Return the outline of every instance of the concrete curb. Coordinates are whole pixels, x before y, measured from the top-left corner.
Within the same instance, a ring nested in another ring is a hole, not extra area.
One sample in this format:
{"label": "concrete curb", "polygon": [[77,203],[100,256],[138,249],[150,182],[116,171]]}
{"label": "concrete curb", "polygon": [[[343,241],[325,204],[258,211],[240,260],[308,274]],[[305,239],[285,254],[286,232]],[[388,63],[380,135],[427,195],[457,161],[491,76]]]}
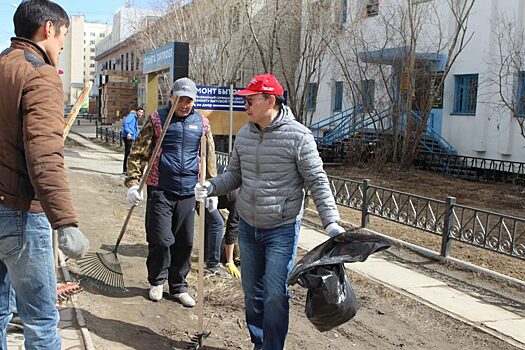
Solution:
{"label": "concrete curb", "polygon": [[85,347],[86,350],[95,350],[90,333],[86,325],[86,323],[81,310],[77,308],[73,301],[73,307],[75,311],[77,323],[79,325]]}

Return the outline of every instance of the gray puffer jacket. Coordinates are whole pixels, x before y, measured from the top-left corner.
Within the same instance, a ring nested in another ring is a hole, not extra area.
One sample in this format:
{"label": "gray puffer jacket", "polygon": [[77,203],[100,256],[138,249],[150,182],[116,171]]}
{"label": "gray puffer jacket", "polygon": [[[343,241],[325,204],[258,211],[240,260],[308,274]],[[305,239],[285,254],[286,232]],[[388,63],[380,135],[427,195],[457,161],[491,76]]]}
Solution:
{"label": "gray puffer jacket", "polygon": [[303,213],[304,186],[310,189],[312,197],[325,227],[330,223],[339,221],[339,215],[315,141],[309,129],[296,121],[289,107],[283,106],[278,115],[269,126],[261,130],[255,123],[247,123],[238,131],[227,172],[210,180],[213,186],[212,195],[222,195],[240,186],[237,202],[238,215],[251,226],[260,229],[274,228],[285,224],[292,223],[301,218]]}

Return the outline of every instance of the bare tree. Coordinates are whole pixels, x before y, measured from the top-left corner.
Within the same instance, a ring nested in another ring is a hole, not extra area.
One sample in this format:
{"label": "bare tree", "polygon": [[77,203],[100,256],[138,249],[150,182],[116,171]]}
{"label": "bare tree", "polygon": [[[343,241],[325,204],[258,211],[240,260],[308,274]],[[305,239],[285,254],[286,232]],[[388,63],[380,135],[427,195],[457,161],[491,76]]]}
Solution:
{"label": "bare tree", "polygon": [[[323,68],[323,63],[326,63],[327,53],[329,45],[340,29],[340,24],[337,20],[336,14],[339,13],[340,8],[329,2],[321,2],[307,3],[305,0],[303,7],[300,17],[296,17],[296,21],[302,23],[299,35],[293,38],[296,44],[295,46],[288,44],[289,48],[291,45],[298,53],[294,60],[296,63],[295,69],[287,70],[283,68],[283,72],[287,88],[289,92],[289,104],[297,118],[301,122],[306,125],[310,125],[312,121],[314,111],[306,109],[309,96],[311,82],[320,82],[326,72]],[[278,38],[279,46],[277,47],[280,58],[284,57],[282,46],[282,41],[288,39],[290,36],[282,36]]]}
{"label": "bare tree", "polygon": [[[468,18],[476,0],[437,0],[433,1],[401,0],[393,0],[373,14],[376,18],[370,19],[369,7],[365,5],[356,7],[343,35],[330,46],[331,51],[339,64],[348,85],[352,87],[353,101],[359,100],[358,95],[364,96],[361,86],[362,80],[373,80],[377,82],[376,102],[381,108],[388,105],[390,110],[388,123],[382,120],[381,127],[387,126],[391,133],[391,138],[384,137],[382,145],[391,148],[391,161],[407,167],[413,163],[421,137],[425,132],[433,105],[442,91],[444,82],[452,66],[472,37],[472,33],[467,30]],[[378,112],[375,108],[368,112],[378,116]]]}
{"label": "bare tree", "polygon": [[519,18],[514,14],[502,13],[498,13],[493,23],[493,34],[495,38],[496,51],[489,58],[489,62],[498,68],[490,72],[487,81],[488,85],[496,89],[490,93],[491,97],[496,96],[495,102],[492,102],[497,113],[510,113],[511,117],[516,120],[520,128],[520,133],[525,139],[525,96],[523,95],[525,87],[520,85],[525,79],[523,75],[525,70],[525,29]]}
{"label": "bare tree", "polygon": [[[242,20],[239,11],[239,2],[235,0],[214,1],[210,0],[196,0],[189,2],[181,0],[173,0],[168,3],[167,13],[156,21],[153,25],[140,32],[137,37],[142,53],[152,50],[174,41],[183,41],[189,43],[190,51],[190,76],[200,84],[226,85],[237,78],[239,70],[247,54],[247,38]],[[163,89],[167,89],[169,85],[169,79],[161,79],[165,82]]]}

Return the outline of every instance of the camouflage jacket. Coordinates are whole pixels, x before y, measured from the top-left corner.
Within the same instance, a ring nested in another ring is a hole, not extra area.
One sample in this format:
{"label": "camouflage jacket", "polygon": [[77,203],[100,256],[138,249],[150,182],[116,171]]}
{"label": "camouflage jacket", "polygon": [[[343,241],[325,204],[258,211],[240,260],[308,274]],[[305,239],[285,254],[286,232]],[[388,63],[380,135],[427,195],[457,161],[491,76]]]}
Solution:
{"label": "camouflage jacket", "polygon": [[[139,134],[134,142],[131,152],[128,158],[128,172],[124,183],[128,188],[135,185],[138,185],[147,163],[150,159],[158,139],[162,131],[162,127],[158,117],[158,113],[154,111],[147,119]],[[207,140],[206,159],[206,178],[214,177],[217,175],[215,155],[215,147],[211,130],[208,119],[202,116],[204,132],[203,133]],[[159,172],[158,166],[160,157],[162,152],[162,147],[158,153],[156,158],[152,165],[152,169],[146,181],[147,185],[156,187],[158,186]]]}

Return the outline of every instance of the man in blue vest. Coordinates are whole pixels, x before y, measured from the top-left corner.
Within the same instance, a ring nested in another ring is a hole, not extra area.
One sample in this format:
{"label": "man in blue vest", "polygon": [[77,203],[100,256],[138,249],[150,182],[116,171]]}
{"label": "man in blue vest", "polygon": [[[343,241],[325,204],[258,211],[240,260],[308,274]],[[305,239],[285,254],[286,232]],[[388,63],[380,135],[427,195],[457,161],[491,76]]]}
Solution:
{"label": "man in blue vest", "polygon": [[[162,300],[164,281],[168,281],[169,293],[179,302],[187,307],[195,307],[195,300],[189,295],[186,277],[190,270],[190,261],[193,244],[194,228],[194,215],[196,203],[193,190],[198,181],[199,169],[200,138],[205,135],[207,142],[207,178],[216,176],[215,146],[208,120],[194,110],[194,104],[197,94],[196,84],[188,78],[182,78],[175,81],[172,86],[169,105],[151,114],[147,119],[136,140],[128,161],[128,172],[124,183],[128,188],[128,200],[130,204],[139,204],[144,198],[137,188],[144,169],[144,164],[148,161],[165,124],[171,106],[179,97],[175,112],[161,145],[161,150],[152,165],[152,169],[147,179],[146,236],[148,244],[148,256],[146,261],[150,286],[149,297],[153,302]],[[210,201],[209,210],[214,211],[217,201]]]}
{"label": "man in blue vest", "polygon": [[123,174],[126,174],[127,170],[127,162],[133,143],[139,132],[139,121],[142,117],[144,115],[144,111],[142,107],[137,107],[136,109],[132,109],[126,117],[123,122],[123,127],[122,136],[125,147],[125,154],[123,164]]}

